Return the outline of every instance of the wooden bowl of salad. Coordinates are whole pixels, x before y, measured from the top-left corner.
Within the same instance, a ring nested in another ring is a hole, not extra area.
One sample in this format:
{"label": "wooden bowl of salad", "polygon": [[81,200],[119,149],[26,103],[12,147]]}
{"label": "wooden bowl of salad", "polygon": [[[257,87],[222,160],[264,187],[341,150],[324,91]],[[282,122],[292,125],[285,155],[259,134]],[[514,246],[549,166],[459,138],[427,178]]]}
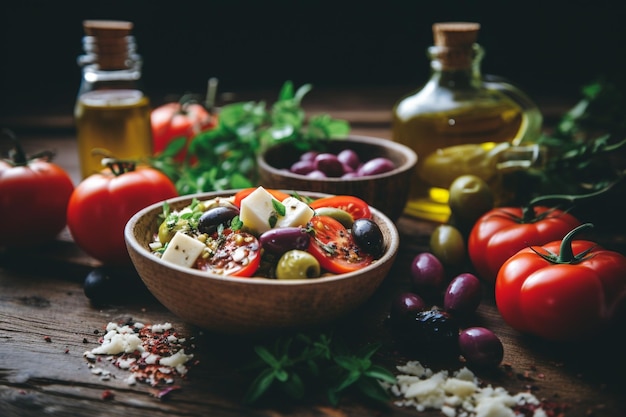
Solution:
{"label": "wooden bowl of salad", "polygon": [[[354,196],[336,196],[304,191],[264,189],[260,188],[224,191],[181,196],[148,206],[134,215],[125,226],[125,239],[132,262],[149,291],[167,308],[186,322],[216,332],[231,334],[250,334],[312,326],[330,322],[356,309],[372,296],[387,275],[397,255],[400,237],[393,221],[380,211]],[[352,212],[346,218],[342,198],[353,199]]]}
{"label": "wooden bowl of salad", "polygon": [[407,146],[382,138],[354,135],[345,138],[319,141],[314,149],[304,150],[294,143],[285,143],[272,146],[258,156],[260,184],[270,188],[285,189],[300,189],[337,195],[352,195],[361,198],[396,222],[400,216],[408,199],[411,177],[416,165],[418,156]]}

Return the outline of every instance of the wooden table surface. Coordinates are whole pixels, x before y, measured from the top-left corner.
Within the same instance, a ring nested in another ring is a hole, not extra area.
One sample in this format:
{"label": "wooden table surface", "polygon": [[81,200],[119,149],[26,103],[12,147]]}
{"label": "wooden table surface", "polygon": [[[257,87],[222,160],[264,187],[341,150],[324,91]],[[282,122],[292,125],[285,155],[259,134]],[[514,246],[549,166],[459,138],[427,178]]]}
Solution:
{"label": "wooden table surface", "polygon": [[[54,242],[28,251],[0,250],[0,416],[209,416],[383,416],[442,416],[440,411],[421,412],[391,404],[381,407],[364,402],[359,396],[347,395],[336,408],[321,400],[300,404],[274,399],[256,406],[245,406],[241,400],[252,378],[241,370],[242,361],[250,359],[249,351],[258,340],[210,333],[186,324],[164,308],[140,286],[129,284],[133,293],[104,305],[93,305],[83,292],[83,279],[98,263],[75,246],[65,230]],[[564,415],[575,417],[626,416],[626,362],[622,327],[588,343],[552,344],[520,335],[505,324],[499,316],[491,292],[487,290],[474,322],[492,329],[501,338],[505,349],[503,365],[496,371],[476,374],[483,382],[506,388],[511,393],[530,390],[540,399],[564,405]],[[113,378],[105,380],[93,373],[82,353],[97,347],[106,323],[131,319],[146,323],[172,323],[181,335],[195,339],[194,362],[185,378],[175,380],[178,388],[160,400],[154,396],[154,388],[142,383],[131,386],[124,382],[128,372],[109,366]],[[403,217],[397,222],[401,237],[400,253],[392,270],[376,294],[356,312],[330,325],[335,331],[349,335],[353,343],[382,342],[382,347],[374,359],[391,369],[411,359],[429,361],[400,349],[385,323],[391,298],[400,291],[408,289],[408,265],[413,256],[427,248],[429,236],[436,224]],[[11,119],[17,131],[24,130],[22,137],[27,151],[54,149],[57,153],[56,162],[68,170],[77,184],[78,172],[75,139],[70,116],[46,118],[45,114],[35,119]],[[351,121],[354,133],[389,138],[389,102],[374,95],[359,95],[352,92],[341,100],[324,98],[310,104],[310,112],[323,111]],[[602,236],[614,246],[624,251],[624,239],[616,233]],[[109,392],[114,396],[107,400],[102,397]]]}

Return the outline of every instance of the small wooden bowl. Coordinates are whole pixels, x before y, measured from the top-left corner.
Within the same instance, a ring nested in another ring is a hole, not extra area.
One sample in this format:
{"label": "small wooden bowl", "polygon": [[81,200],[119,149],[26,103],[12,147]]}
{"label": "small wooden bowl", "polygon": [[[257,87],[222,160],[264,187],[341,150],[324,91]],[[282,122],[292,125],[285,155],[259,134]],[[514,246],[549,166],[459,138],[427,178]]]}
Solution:
{"label": "small wooden bowl", "polygon": [[358,153],[362,161],[380,157],[387,157],[395,164],[396,168],[388,173],[358,178],[335,178],[313,179],[306,176],[292,173],[288,171],[289,167],[297,161],[302,152],[290,144],[280,144],[271,147],[261,154],[258,159],[260,182],[263,187],[290,190],[306,190],[336,195],[352,195],[362,199],[382,212],[395,222],[400,216],[408,199],[411,176],[416,166],[417,156],[414,151],[406,146],[387,139],[363,136],[351,135],[344,139],[329,140],[324,142],[326,151],[336,154],[345,149],[352,149]]}
{"label": "small wooden bowl", "polygon": [[[212,331],[231,334],[250,334],[282,329],[310,326],[331,321],[353,310],[371,297],[387,275],[396,257],[399,244],[399,235],[394,223],[378,210],[372,208],[373,218],[382,230],[386,249],[384,255],[374,263],[358,271],[321,278],[301,280],[279,280],[263,278],[241,278],[222,276],[176,265],[162,260],[151,253],[149,246],[158,227],[158,217],[163,209],[163,201],[142,209],[131,218],[125,228],[125,239],[130,256],[138,273],[150,292],[169,310],[187,322]],[[237,190],[189,195],[166,200],[172,209],[179,209],[190,204],[193,198],[205,200],[220,196],[233,195]],[[317,198],[325,194],[298,191],[299,194]]]}

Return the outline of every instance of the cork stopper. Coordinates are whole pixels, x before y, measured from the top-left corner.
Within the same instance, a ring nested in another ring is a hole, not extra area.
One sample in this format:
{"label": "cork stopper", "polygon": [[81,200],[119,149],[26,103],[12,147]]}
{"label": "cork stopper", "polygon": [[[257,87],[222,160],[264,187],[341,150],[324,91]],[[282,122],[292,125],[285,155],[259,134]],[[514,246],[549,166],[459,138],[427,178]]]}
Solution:
{"label": "cork stopper", "polygon": [[469,47],[475,43],[480,29],[480,24],[469,22],[446,22],[442,23],[437,23],[433,24],[433,29],[434,43],[436,46],[451,47]]}
{"label": "cork stopper", "polygon": [[473,56],[473,47],[477,40],[480,24],[472,22],[443,22],[433,24],[432,28],[435,48],[437,52],[437,57],[441,62],[444,69],[462,69],[471,67]]}
{"label": "cork stopper", "polygon": [[110,70],[124,69],[128,67],[129,49],[129,40],[133,26],[132,22],[125,21],[103,20],[84,20],[83,25],[85,33],[90,38],[93,43],[93,51],[97,56],[97,61],[101,69]]}

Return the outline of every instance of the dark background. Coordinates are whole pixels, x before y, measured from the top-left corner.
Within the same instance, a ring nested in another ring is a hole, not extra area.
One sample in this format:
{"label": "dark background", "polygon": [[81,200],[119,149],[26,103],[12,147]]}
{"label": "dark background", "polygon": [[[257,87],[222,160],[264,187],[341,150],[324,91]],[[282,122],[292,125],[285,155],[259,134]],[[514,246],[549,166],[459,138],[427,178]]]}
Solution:
{"label": "dark background", "polygon": [[478,40],[488,51],[482,66],[484,73],[505,76],[533,96],[578,96],[581,86],[604,74],[626,76],[626,34],[622,2],[584,1],[387,1],[383,2],[329,1],[127,1],[40,2],[4,2],[0,7],[0,116],[41,108],[58,113],[71,113],[80,78],[80,71],[75,59],[81,54],[82,20],[87,19],[116,19],[133,21],[139,52],[144,58],[144,85],[156,103],[169,94],[204,93],[209,76],[219,78],[221,92],[266,89],[277,92],[285,80],[293,80],[295,84],[312,83],[315,89],[336,89],[366,86],[388,86],[407,91],[417,88],[427,77],[429,69],[425,50],[432,42],[432,22],[457,20],[476,21],[483,25]]}

